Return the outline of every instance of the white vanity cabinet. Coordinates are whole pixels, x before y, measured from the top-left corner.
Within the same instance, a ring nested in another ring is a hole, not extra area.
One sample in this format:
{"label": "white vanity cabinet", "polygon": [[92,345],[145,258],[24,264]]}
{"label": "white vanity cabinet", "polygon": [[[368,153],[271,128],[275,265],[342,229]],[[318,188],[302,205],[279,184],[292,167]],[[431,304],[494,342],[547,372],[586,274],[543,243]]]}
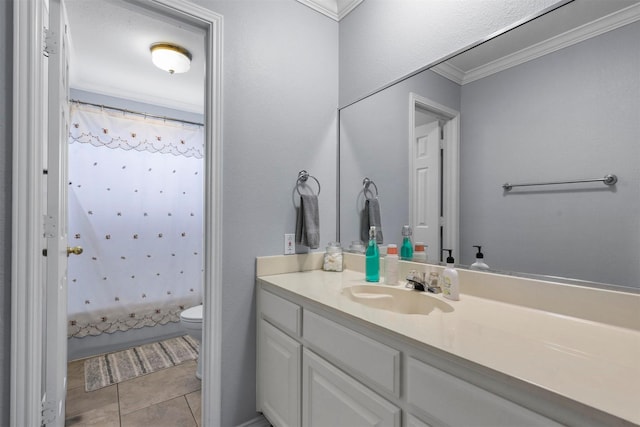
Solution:
{"label": "white vanity cabinet", "polygon": [[320,349],[325,357],[340,364],[368,383],[397,393],[399,385],[399,352],[322,317],[310,311],[304,310],[305,334],[300,327],[302,323],[302,307],[259,287],[258,296],[257,407],[275,427],[296,426],[312,427],[357,426],[401,427],[401,409],[380,396],[374,391],[311,350]]}
{"label": "white vanity cabinet", "polygon": [[270,293],[262,291],[259,294],[257,332],[257,370],[258,374],[257,389],[257,407],[275,426],[290,427],[300,426],[301,416],[301,377],[302,345],[294,338],[300,335],[301,310],[299,306]]}
{"label": "white vanity cabinet", "polygon": [[314,427],[369,426],[412,427],[485,425],[489,426],[553,426],[558,424],[546,417],[458,377],[458,371],[445,372],[431,364],[433,356],[428,350],[396,338],[392,332],[382,332],[373,326],[330,311],[313,303],[279,291],[258,281],[258,295],[257,410],[264,413],[270,423],[277,427],[292,426]]}

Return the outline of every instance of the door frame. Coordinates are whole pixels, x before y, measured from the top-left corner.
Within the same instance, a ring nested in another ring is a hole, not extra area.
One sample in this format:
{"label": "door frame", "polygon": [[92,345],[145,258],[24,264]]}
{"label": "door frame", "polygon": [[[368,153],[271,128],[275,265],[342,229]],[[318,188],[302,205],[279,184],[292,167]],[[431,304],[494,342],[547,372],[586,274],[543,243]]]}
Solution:
{"label": "door frame", "polygon": [[[45,15],[41,9],[41,1],[30,0],[13,2],[13,61],[12,180],[11,332],[10,426],[40,425],[42,412],[44,319],[47,285],[43,272],[43,239],[45,204],[42,200],[44,188],[43,161],[46,150],[46,116],[41,107],[47,101],[42,81],[46,78],[42,58],[45,39],[43,32]],[[205,118],[206,139],[205,162],[204,263],[205,269],[202,356],[203,379],[202,388],[202,425],[219,426],[221,422],[221,324],[222,256],[222,54],[223,16],[185,0],[126,0],[131,3],[180,18],[204,30],[206,35]]]}
{"label": "door frame", "polygon": [[445,137],[443,143],[443,170],[442,175],[443,181],[442,185],[443,191],[443,215],[444,225],[442,246],[453,250],[453,254],[459,254],[459,164],[460,138],[460,112],[447,107],[410,91],[409,96],[409,128],[408,132],[409,173],[409,222],[413,225],[413,202],[412,198],[413,190],[413,161],[412,150],[415,139],[415,108],[422,108],[446,119],[444,126]]}

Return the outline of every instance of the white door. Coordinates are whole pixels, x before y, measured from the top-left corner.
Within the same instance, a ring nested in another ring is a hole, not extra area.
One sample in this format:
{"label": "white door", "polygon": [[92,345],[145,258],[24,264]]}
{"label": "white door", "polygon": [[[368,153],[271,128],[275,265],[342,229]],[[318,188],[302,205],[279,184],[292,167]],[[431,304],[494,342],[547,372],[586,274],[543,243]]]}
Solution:
{"label": "white door", "polygon": [[46,47],[48,55],[48,99],[46,201],[45,235],[47,251],[46,262],[46,302],[44,356],[45,401],[44,422],[47,426],[64,426],[65,408],[67,353],[66,341],[67,303],[67,188],[68,184],[67,161],[67,144],[69,129],[68,86],[67,27],[63,20],[62,5],[61,0],[49,0],[49,24]]}
{"label": "white door", "polygon": [[428,261],[436,261],[440,259],[441,243],[440,223],[441,201],[441,152],[440,145],[442,129],[437,119],[432,122],[424,125],[416,126],[411,156],[412,162],[412,186],[413,192],[410,202],[410,220],[413,231],[413,242],[425,242]]}
{"label": "white door", "polygon": [[300,425],[300,405],[301,383],[300,377],[301,361],[301,345],[297,342],[264,320],[260,320],[258,343],[259,347],[258,372],[259,401],[258,406],[270,422],[281,427],[295,427]]}

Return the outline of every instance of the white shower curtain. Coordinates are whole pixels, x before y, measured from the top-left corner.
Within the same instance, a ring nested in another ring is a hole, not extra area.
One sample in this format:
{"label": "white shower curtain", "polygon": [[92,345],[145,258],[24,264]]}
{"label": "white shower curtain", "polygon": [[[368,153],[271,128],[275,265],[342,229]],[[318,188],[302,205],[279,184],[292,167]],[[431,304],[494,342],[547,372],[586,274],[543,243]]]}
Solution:
{"label": "white shower curtain", "polygon": [[201,303],[203,276],[203,175],[204,127],[161,120],[73,103],[69,144],[69,244],[83,246],[84,254],[69,258],[68,283],[68,337],[81,337],[179,321],[180,310]]}

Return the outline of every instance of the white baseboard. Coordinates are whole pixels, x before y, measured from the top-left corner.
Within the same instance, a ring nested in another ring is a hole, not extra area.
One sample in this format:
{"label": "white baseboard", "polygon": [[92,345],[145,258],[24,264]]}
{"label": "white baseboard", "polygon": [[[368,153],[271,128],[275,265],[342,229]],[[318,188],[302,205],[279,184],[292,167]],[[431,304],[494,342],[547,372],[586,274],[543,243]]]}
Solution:
{"label": "white baseboard", "polygon": [[271,426],[268,420],[261,414],[255,418],[248,421],[236,427],[269,427]]}

